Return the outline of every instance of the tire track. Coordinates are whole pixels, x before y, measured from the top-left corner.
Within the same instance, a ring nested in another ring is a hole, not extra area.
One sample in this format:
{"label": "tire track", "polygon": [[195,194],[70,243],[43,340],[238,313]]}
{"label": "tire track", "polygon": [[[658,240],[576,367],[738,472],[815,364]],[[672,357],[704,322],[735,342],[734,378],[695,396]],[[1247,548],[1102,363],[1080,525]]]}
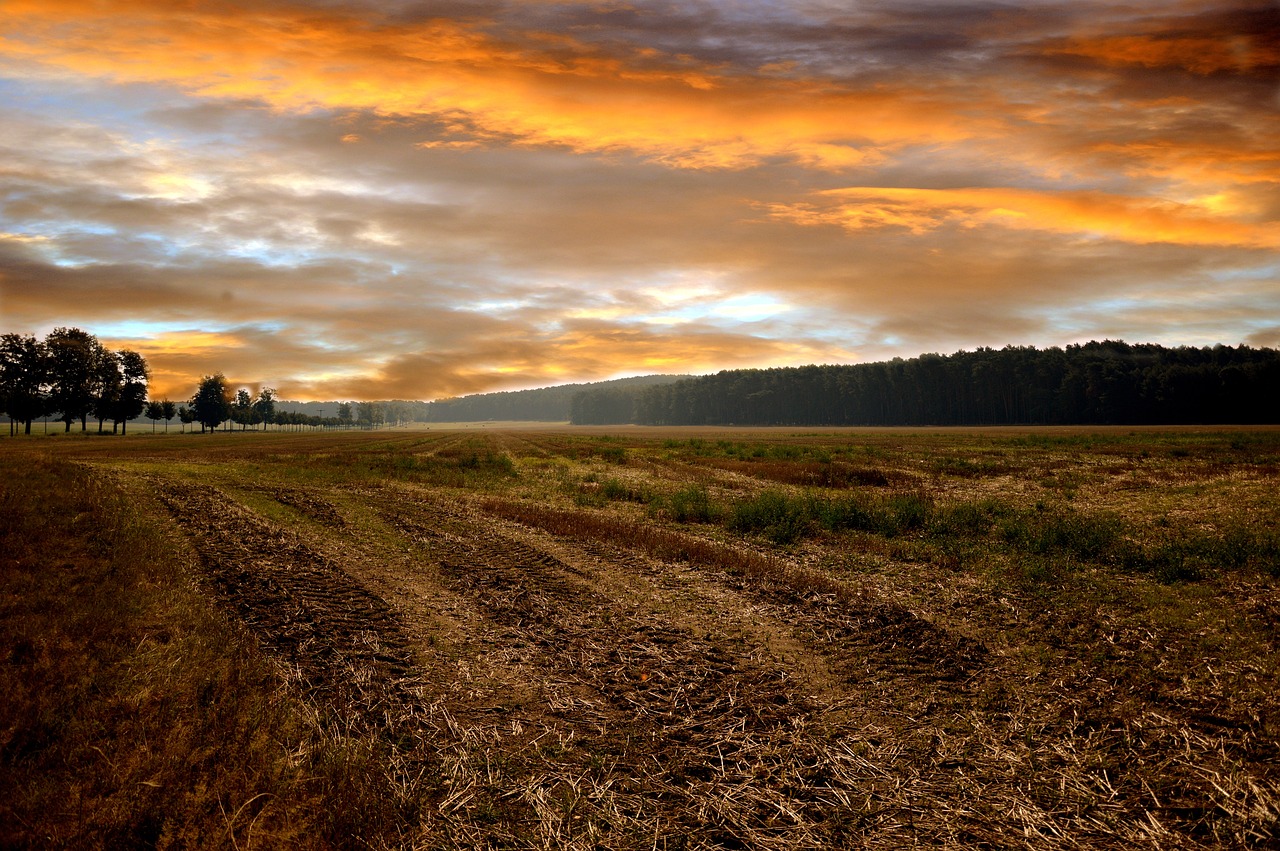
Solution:
{"label": "tire track", "polygon": [[385,507],[381,515],[437,565],[451,592],[468,595],[501,631],[505,643],[529,648],[522,657],[542,683],[571,685],[570,694],[551,688],[546,712],[588,744],[594,759],[607,761],[612,767],[602,779],[598,768],[582,767],[583,777],[596,777],[598,797],[614,804],[609,818],[616,823],[620,806],[633,824],[645,824],[643,847],[653,847],[655,835],[680,847],[828,848],[837,839],[839,827],[829,808],[834,801],[849,801],[876,788],[885,779],[866,776],[864,759],[847,745],[861,730],[827,717],[833,708],[810,703],[790,670],[711,637],[695,634],[645,606],[628,606],[598,590],[584,572],[537,548],[443,506]]}
{"label": "tire track", "polygon": [[265,521],[214,488],[168,481],[157,491],[179,525],[190,537],[204,573],[221,601],[245,624],[263,649],[290,668],[306,695],[328,711],[339,724],[381,729],[412,713],[414,699],[405,686],[413,668],[413,656],[405,630],[388,604],[292,534]]}
{"label": "tire track", "polygon": [[345,518],[340,514],[334,504],[305,489],[299,488],[271,487],[260,487],[251,489],[267,495],[277,502],[293,509],[324,526],[340,531],[345,529],[347,525]]}
{"label": "tire track", "polygon": [[[686,533],[664,530],[656,538],[642,521],[615,521],[600,514],[589,515],[593,522],[582,522],[583,515],[554,509],[532,510],[527,504],[492,501],[485,503],[485,511],[574,542],[579,549],[602,556],[611,550],[632,548],[671,551],[689,543],[688,552],[701,552],[713,562],[700,564],[695,556],[687,560],[710,580],[769,607],[780,622],[795,625],[796,635],[847,673],[849,680],[865,678],[865,671],[874,670],[880,680],[904,676],[952,686],[963,682],[986,669],[989,654],[984,644],[929,621],[902,604],[860,588],[837,586],[826,580],[814,587],[812,572],[746,560],[742,563],[722,557],[734,549]],[[652,575],[652,568],[643,566],[639,569]]]}

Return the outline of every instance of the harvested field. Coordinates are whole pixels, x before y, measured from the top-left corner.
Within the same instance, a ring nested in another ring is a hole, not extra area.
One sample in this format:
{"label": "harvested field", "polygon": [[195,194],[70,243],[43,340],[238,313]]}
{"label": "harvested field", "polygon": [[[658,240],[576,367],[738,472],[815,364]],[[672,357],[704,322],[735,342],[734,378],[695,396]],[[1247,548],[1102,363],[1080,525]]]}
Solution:
{"label": "harvested field", "polygon": [[110,483],[171,536],[197,589],[268,658],[321,735],[368,743],[388,806],[374,823],[349,819],[320,838],[227,829],[237,846],[648,849],[903,847],[1273,848],[1280,836],[1280,430],[719,431],[566,429],[185,436],[3,441],[0,453],[56,456]]}

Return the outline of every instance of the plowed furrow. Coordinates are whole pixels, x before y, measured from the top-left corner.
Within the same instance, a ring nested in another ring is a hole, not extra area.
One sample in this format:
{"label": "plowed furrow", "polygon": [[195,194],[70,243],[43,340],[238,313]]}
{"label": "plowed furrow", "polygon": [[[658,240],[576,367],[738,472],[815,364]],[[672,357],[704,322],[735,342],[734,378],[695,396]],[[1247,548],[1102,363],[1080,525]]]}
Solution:
{"label": "plowed furrow", "polygon": [[275,500],[328,527],[341,530],[345,528],[346,522],[333,504],[313,494],[301,489],[281,488],[263,489]]}
{"label": "plowed furrow", "polygon": [[389,708],[408,703],[411,699],[400,684],[413,665],[408,641],[399,621],[386,602],[292,536],[252,514],[212,488],[180,485],[168,482],[162,496],[174,517],[190,536],[205,575],[221,599],[252,632],[262,648],[290,667],[310,697],[341,717],[342,724],[385,724]]}
{"label": "plowed furrow", "polygon": [[581,522],[581,516],[555,509],[535,510],[524,504],[493,501],[486,504],[487,511],[574,541],[581,548],[604,554],[609,547],[686,551],[705,554],[688,559],[713,581],[725,583],[737,592],[773,608],[783,623],[797,624],[797,636],[829,659],[833,667],[853,673],[861,669],[875,669],[883,676],[911,676],[944,683],[963,682],[982,669],[987,660],[987,649],[979,642],[924,619],[900,603],[849,587],[834,588],[825,575],[815,587],[812,571],[791,568],[782,561],[769,562],[720,543],[712,543],[687,533],[662,530],[658,533],[641,522]]}
{"label": "plowed furrow", "polygon": [[[530,646],[526,659],[545,672],[546,681],[575,683],[580,697],[547,708],[591,737],[591,748],[621,762],[626,782],[616,780],[610,795],[624,797],[637,809],[633,817],[703,838],[699,846],[733,845],[736,837],[776,834],[781,848],[790,840],[812,847],[830,819],[810,793],[819,786],[846,785],[848,766],[833,768],[834,761],[845,759],[825,734],[812,738],[806,726],[816,709],[793,690],[783,669],[742,656],[721,643],[696,636],[654,613],[624,609],[580,579],[548,564],[564,564],[558,559],[520,557],[530,545],[502,548],[502,538],[490,529],[468,536],[442,531],[440,522],[414,534],[423,525],[402,516],[396,522],[439,566],[453,590],[471,595],[483,612],[504,630],[504,641]],[[780,771],[782,753],[801,757]]]}
{"label": "plowed furrow", "polygon": [[814,594],[805,596],[758,587],[755,596],[779,607],[779,616],[797,624],[797,633],[831,659],[834,666],[852,680],[866,679],[868,669],[880,680],[895,676],[912,677],[939,684],[955,684],[982,670],[987,660],[987,650],[981,643],[930,622],[898,603],[880,600],[837,599],[831,595]]}

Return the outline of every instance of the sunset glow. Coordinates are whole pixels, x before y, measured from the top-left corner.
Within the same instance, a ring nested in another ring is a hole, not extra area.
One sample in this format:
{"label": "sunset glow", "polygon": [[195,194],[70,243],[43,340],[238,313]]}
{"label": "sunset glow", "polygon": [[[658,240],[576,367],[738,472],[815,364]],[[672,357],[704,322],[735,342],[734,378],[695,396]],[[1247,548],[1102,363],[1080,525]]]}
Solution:
{"label": "sunset glow", "polygon": [[154,367],[153,394],[188,397],[201,373],[224,371],[234,384],[276,386],[285,398],[423,398],[660,372],[697,373],[742,366],[850,362],[1007,344],[1047,346],[1108,337],[1176,345],[1280,345],[1280,13],[1272,1],[1143,3],[1041,1],[1004,7],[964,2],[547,3],[0,1],[0,326],[37,334],[72,325],[142,352]]}

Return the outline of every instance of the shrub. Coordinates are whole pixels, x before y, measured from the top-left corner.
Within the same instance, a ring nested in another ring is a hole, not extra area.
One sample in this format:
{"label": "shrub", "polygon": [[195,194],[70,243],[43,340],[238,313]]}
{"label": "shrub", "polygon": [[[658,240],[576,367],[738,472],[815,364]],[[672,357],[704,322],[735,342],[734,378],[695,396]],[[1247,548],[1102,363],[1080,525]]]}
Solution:
{"label": "shrub", "polygon": [[940,535],[981,536],[987,534],[993,527],[997,519],[1008,516],[1011,510],[1008,506],[992,500],[973,503],[960,503],[939,507],[934,510],[930,531]]}
{"label": "shrub", "polygon": [[881,511],[877,503],[860,496],[849,496],[842,499],[814,501],[812,511],[823,527],[831,531],[846,530],[874,531],[882,524]]}
{"label": "shrub", "polygon": [[891,520],[883,532],[894,535],[925,528],[931,521],[934,511],[932,498],[923,493],[910,492],[891,495],[888,500],[887,515]]}
{"label": "shrub", "polygon": [[665,499],[666,508],[671,518],[678,522],[699,522],[708,523],[718,521],[722,514],[720,507],[713,502],[706,488],[700,485],[695,485],[672,494]]}
{"label": "shrub", "polygon": [[600,483],[600,492],[607,500],[618,501],[648,502],[650,498],[647,492],[628,486],[617,478],[611,477]]}
{"label": "shrub", "polygon": [[1123,536],[1123,526],[1119,519],[1109,515],[1087,515],[1076,513],[1036,512],[1020,514],[1006,519],[1000,525],[1001,534],[1005,541],[1018,550],[1041,555],[1063,553],[1093,561],[1117,561],[1123,558],[1127,549]]}
{"label": "shrub", "polygon": [[808,531],[813,514],[811,505],[777,491],[764,491],[752,498],[739,502],[734,506],[729,522],[729,528],[738,531],[760,533],[776,543],[785,544],[795,542]]}

